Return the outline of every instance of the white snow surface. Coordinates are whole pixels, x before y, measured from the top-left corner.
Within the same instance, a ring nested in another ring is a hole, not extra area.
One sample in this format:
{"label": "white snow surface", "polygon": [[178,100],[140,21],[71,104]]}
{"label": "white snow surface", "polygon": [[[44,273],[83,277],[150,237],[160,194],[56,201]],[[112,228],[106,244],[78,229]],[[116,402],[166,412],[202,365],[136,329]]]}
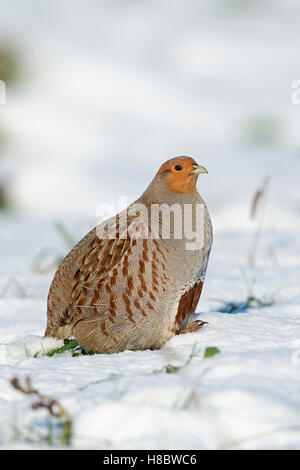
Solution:
{"label": "white snow surface", "polygon": [[[48,419],[46,410],[31,410],[34,397],[23,395],[11,387],[10,380],[16,376],[23,380],[29,376],[34,387],[41,393],[57,399],[72,417],[73,427],[72,448],[125,449],[191,449],[252,448],[291,449],[300,448],[300,384],[299,379],[300,357],[299,276],[300,248],[298,240],[286,233],[266,233],[262,240],[257,267],[251,270],[246,268],[246,254],[252,238],[241,231],[216,234],[203,294],[198,306],[197,317],[210,323],[199,332],[173,337],[161,351],[124,352],[116,354],[73,357],[68,352],[52,357],[34,355],[62,345],[61,341],[42,338],[46,321],[46,296],[53,273],[33,274],[30,268],[34,251],[45,242],[42,235],[47,229],[47,222],[26,220],[22,222],[24,233],[35,233],[35,245],[29,241],[16,261],[8,258],[10,268],[2,269],[0,289],[0,442],[2,448],[45,448],[35,435],[46,433]],[[249,294],[249,283],[255,278],[253,291],[256,296],[272,303],[269,307],[248,309],[235,314],[221,312],[225,302],[243,302]],[[17,243],[19,234],[15,229],[15,218],[1,218],[1,231],[5,230],[11,244]],[[203,359],[205,347],[218,347],[221,353],[209,358]],[[168,364],[184,367],[171,374],[164,371]],[[184,365],[194,347],[195,355],[189,363]],[[270,258],[268,254],[270,246],[274,255]],[[2,245],[2,259],[6,247]],[[50,244],[51,237],[44,235]]]}

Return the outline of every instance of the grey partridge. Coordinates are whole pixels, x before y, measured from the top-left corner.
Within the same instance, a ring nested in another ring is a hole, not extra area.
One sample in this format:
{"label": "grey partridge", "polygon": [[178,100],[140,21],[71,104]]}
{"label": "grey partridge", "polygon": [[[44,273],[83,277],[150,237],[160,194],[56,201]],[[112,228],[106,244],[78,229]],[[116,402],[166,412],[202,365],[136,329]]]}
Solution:
{"label": "grey partridge", "polygon": [[[47,325],[45,335],[63,339],[73,336],[84,349],[106,353],[112,353],[126,350],[160,349],[173,335],[196,331],[203,326],[203,322],[192,321],[202,289],[212,242],[212,226],[207,209],[196,188],[198,174],[208,172],[191,158],[181,156],[169,160],[162,165],[149,186],[137,201],[116,216],[103,222],[84,237],[71,251],[57,269],[48,294]],[[192,224],[190,231],[198,243],[184,230],[186,208],[190,209]],[[198,207],[202,210],[201,224],[196,224]],[[164,217],[164,210],[171,207],[168,217]]]}

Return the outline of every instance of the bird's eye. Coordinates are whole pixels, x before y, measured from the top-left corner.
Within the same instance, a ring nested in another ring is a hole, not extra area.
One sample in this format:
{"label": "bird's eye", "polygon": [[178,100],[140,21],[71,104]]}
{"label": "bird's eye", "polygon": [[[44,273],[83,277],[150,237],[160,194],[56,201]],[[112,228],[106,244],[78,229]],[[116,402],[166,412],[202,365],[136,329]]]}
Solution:
{"label": "bird's eye", "polygon": [[176,171],[181,171],[182,169],[183,168],[179,165],[176,165],[175,168]]}

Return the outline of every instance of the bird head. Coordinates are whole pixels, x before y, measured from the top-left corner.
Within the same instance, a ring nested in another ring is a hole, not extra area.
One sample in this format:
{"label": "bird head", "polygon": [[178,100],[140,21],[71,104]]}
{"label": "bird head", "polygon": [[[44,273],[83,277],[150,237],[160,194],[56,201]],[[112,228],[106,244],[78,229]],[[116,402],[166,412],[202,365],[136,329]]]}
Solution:
{"label": "bird head", "polygon": [[196,163],[196,162],[193,158],[184,156],[180,156],[171,159],[167,161],[161,166],[156,175],[156,178],[163,178],[168,190],[175,193],[191,193],[196,192],[196,184],[198,176],[203,173],[208,173],[206,169],[202,166]]}

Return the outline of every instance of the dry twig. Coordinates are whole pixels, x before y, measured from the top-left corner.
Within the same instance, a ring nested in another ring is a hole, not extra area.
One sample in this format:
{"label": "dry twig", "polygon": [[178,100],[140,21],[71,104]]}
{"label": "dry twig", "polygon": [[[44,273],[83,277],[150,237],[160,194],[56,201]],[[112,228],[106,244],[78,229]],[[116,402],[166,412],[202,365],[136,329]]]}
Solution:
{"label": "dry twig", "polygon": [[62,405],[56,399],[43,395],[37,390],[32,387],[31,381],[29,377],[26,377],[25,381],[25,385],[21,385],[19,378],[15,377],[11,381],[11,385],[17,390],[26,395],[32,395],[36,396],[38,400],[32,404],[32,409],[37,410],[35,409],[43,408],[47,409],[50,415],[51,416],[59,420],[61,427],[62,432],[60,438],[60,445],[68,445],[70,444],[72,429],[72,422],[70,417]]}
{"label": "dry twig", "polygon": [[255,192],[254,197],[252,201],[250,212],[250,219],[257,220],[257,225],[254,232],[253,241],[251,249],[249,255],[249,266],[254,267],[255,263],[255,259],[262,231],[265,214],[266,202],[267,197],[267,193],[270,182],[270,176],[266,176],[263,182],[261,187]]}

